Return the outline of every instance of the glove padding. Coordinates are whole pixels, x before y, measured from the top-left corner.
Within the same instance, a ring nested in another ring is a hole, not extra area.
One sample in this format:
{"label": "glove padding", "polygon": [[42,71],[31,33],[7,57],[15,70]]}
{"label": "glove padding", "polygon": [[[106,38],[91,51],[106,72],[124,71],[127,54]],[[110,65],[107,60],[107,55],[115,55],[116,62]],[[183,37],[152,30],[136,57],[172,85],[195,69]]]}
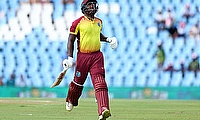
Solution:
{"label": "glove padding", "polygon": [[106,42],[107,40],[110,44],[110,47],[113,49],[117,48],[118,44],[117,39],[114,37],[110,38],[107,38]]}
{"label": "glove padding", "polygon": [[73,63],[73,58],[72,57],[68,57],[68,59],[63,60],[62,64],[64,69],[68,69],[72,67]]}

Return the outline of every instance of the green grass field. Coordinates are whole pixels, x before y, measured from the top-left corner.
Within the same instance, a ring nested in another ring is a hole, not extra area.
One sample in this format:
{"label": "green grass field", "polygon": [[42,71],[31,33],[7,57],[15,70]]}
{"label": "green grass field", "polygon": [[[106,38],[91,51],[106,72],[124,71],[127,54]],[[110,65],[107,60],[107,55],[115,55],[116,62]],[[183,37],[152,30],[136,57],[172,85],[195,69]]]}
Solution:
{"label": "green grass field", "polygon": [[[79,106],[74,108],[73,112],[67,112],[65,109],[65,99],[44,99],[36,98],[32,99],[8,98],[0,98],[0,120],[97,120],[98,117],[97,112],[97,106],[93,99],[86,99],[80,98]],[[172,100],[140,100],[118,99],[112,99],[110,102],[112,116],[107,120],[200,120],[200,101],[194,101]]]}

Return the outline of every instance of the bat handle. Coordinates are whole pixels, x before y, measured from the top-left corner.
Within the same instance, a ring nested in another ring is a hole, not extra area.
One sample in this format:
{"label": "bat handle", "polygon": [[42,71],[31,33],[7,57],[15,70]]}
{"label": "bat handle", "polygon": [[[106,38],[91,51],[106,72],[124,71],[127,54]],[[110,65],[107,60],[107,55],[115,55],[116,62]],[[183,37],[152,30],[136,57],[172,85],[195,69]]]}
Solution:
{"label": "bat handle", "polygon": [[61,71],[64,73],[66,73],[66,72],[68,69],[69,68],[65,68]]}

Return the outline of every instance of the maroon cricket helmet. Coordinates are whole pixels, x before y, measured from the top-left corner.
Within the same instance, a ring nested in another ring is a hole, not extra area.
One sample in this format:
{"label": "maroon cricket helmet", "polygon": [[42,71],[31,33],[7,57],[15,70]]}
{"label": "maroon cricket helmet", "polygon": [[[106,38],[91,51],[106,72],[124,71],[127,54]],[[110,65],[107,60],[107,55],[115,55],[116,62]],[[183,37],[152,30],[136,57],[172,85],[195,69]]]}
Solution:
{"label": "maroon cricket helmet", "polygon": [[81,5],[81,9],[83,14],[85,14],[94,15],[98,10],[98,5],[97,0],[83,0],[83,1]]}

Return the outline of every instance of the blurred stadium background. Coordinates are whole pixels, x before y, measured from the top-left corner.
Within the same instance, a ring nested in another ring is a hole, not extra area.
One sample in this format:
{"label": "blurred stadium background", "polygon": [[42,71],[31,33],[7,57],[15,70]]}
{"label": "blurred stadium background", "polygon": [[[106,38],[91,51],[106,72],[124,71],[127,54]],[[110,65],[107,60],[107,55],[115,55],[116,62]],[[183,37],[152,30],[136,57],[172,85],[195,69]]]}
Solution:
{"label": "blurred stadium background", "polygon": [[[157,61],[154,55],[157,48],[157,41],[162,39],[164,49],[166,53],[166,60],[164,66],[165,68],[171,61],[176,69],[180,69],[180,61],[184,60],[186,69],[192,59],[191,56],[194,51],[199,57],[200,53],[200,39],[196,45],[194,38],[190,37],[189,32],[191,28],[200,18],[200,4],[199,0],[98,0],[99,6],[99,10],[97,16],[101,18],[104,26],[103,31],[105,35],[110,37],[115,36],[119,42],[119,47],[115,50],[110,49],[108,44],[102,43],[102,50],[104,53],[105,57],[106,79],[109,87],[132,88],[140,87],[145,88],[151,88],[160,87],[164,88],[171,87],[178,87],[195,88],[199,91],[200,81],[200,74],[195,78],[193,72],[186,71],[185,77],[183,79],[180,71],[174,73],[173,77],[170,77],[170,72],[162,71],[159,77],[157,71]],[[68,36],[69,28],[73,20],[81,15],[80,6],[82,0],[75,0],[71,3],[65,3],[61,0],[40,0],[39,2],[36,0],[0,0],[0,75],[5,86],[11,75],[14,74],[16,82],[20,82],[20,77],[22,74],[26,83],[26,87],[35,88],[49,87],[54,81],[57,76],[62,69],[62,60],[67,57],[66,54],[66,43]],[[158,37],[156,31],[155,16],[158,10],[166,11],[169,6],[175,14],[175,18],[177,22],[186,22],[186,19],[182,17],[182,12],[186,4],[190,4],[191,9],[195,14],[186,25],[187,42],[185,45],[183,38],[177,37],[174,44],[172,44],[172,39],[167,31],[162,31]],[[70,69],[59,87],[66,87],[72,79],[74,70]],[[85,84],[85,87],[92,87],[89,76]],[[199,96],[193,99],[200,99],[200,96]]]}

